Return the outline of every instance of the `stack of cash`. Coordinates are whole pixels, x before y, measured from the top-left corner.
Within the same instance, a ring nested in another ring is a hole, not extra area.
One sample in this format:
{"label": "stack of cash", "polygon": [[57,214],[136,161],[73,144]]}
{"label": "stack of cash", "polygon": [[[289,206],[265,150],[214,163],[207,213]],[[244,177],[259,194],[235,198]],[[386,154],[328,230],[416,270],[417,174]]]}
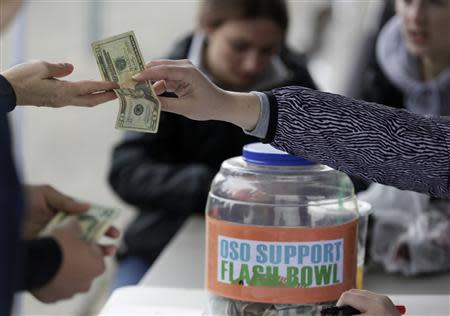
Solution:
{"label": "stack of cash", "polygon": [[91,205],[88,211],[80,214],[72,214],[60,212],[52,219],[40,234],[41,235],[46,235],[62,222],[71,217],[75,217],[80,225],[82,233],[82,239],[88,242],[97,242],[101,238],[112,223],[119,215],[120,211],[117,209],[109,208],[95,205]]}
{"label": "stack of cash", "polygon": [[144,132],[156,133],[158,129],[161,105],[156,95],[150,82],[146,81],[142,82],[137,82],[132,79],[132,76],[144,70],[144,61],[135,36],[133,31],[125,33],[102,40],[93,42],[92,46],[102,78],[107,81],[113,81],[119,84],[120,88],[115,91],[120,101],[120,108],[116,122],[116,128],[135,131]]}

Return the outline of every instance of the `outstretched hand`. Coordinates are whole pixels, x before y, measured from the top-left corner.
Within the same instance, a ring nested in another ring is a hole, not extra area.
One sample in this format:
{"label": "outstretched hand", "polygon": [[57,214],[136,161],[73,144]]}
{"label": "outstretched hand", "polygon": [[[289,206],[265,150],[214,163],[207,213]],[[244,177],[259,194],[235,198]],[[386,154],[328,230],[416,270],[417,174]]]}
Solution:
{"label": "outstretched hand", "polygon": [[[63,212],[71,214],[80,214],[85,212],[89,209],[90,205],[76,200],[60,192],[48,185],[26,185],[25,189],[27,200],[25,211],[25,216],[23,236],[24,239],[32,239],[37,237],[39,232],[43,230],[55,215],[59,212]],[[105,235],[114,239],[119,237],[120,233],[116,227],[112,226],[106,231]],[[105,255],[112,255],[115,251],[115,246],[111,245],[103,245],[101,247]]]}
{"label": "outstretched hand", "polygon": [[83,106],[90,107],[115,99],[116,95],[112,90],[120,87],[114,82],[94,81],[87,80],[74,82],[57,79],[67,76],[73,72],[74,66],[68,63],[63,63],[55,64],[42,61],[37,61],[17,65],[9,69],[2,74],[11,84],[15,92],[17,105],[30,105],[54,107],[56,108],[68,105]]}
{"label": "outstretched hand", "polygon": [[[246,93],[235,93],[226,91],[216,86],[199,70],[188,60],[158,60],[147,63],[144,71],[132,78],[138,81],[148,80],[155,82],[153,87],[161,102],[164,111],[180,114],[194,120],[220,120],[232,123],[249,130],[255,126],[258,118],[260,109],[259,100],[257,96]],[[164,92],[171,92],[176,94],[177,98],[173,98],[161,96]]]}

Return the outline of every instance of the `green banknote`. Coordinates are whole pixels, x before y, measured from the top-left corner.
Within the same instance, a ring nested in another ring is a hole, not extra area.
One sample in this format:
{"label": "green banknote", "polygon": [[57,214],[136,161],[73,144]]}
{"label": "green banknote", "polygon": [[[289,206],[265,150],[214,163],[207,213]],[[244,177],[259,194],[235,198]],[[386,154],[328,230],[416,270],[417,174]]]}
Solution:
{"label": "green banknote", "polygon": [[99,69],[104,80],[117,82],[121,87],[115,91],[120,101],[120,108],[116,122],[116,128],[141,132],[145,132],[156,133],[158,129],[161,106],[150,82],[137,82],[132,79],[132,76],[144,70],[144,61],[135,36],[134,31],[124,33],[101,40],[93,42],[92,47]]}
{"label": "green banknote", "polygon": [[46,235],[56,226],[70,217],[75,217],[80,225],[82,233],[82,239],[88,242],[97,242],[105,233],[108,228],[119,215],[120,210],[96,205],[91,205],[88,211],[80,214],[73,214],[60,212],[52,219],[41,233],[41,235]]}

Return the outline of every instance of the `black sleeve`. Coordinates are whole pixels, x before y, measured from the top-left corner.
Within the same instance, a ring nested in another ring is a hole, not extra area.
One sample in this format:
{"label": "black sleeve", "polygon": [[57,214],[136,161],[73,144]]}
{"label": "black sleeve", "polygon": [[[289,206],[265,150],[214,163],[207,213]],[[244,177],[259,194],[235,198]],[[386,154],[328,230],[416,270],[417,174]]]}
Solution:
{"label": "black sleeve", "polygon": [[189,162],[187,144],[183,144],[183,139],[188,139],[190,135],[180,135],[176,133],[182,133],[183,127],[179,125],[173,115],[164,113],[161,117],[159,130],[157,134],[134,133],[128,133],[124,140],[114,149],[111,169],[109,173],[109,182],[116,193],[125,201],[142,209],[150,210],[161,209],[177,213],[203,211],[210,184],[217,171],[202,163]]}
{"label": "black sleeve", "polygon": [[1,75],[0,76],[0,113],[3,114],[8,112],[14,109],[16,105],[16,96],[13,88],[9,82]]}
{"label": "black sleeve", "polygon": [[277,123],[278,121],[278,109],[276,100],[274,96],[271,92],[266,91],[264,92],[267,96],[269,101],[270,108],[269,121],[267,133],[265,138],[261,140],[264,143],[269,143],[273,141],[275,135]]}
{"label": "black sleeve", "polygon": [[54,238],[47,237],[31,240],[21,241],[22,257],[20,261],[22,266],[22,273],[19,277],[17,286],[17,290],[32,290],[46,285],[56,274],[59,269],[62,262],[62,253],[58,243]]}

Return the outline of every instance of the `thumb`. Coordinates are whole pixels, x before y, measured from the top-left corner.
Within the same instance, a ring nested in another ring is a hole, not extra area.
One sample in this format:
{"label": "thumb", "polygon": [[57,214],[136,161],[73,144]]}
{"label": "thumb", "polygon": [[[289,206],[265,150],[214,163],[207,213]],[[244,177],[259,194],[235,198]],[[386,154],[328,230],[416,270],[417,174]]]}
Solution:
{"label": "thumb", "polygon": [[69,63],[56,63],[58,64],[50,63],[46,63],[46,77],[49,78],[58,78],[66,76],[72,73],[74,69],[73,65]]}
{"label": "thumb", "polygon": [[81,213],[86,211],[89,209],[90,205],[86,203],[79,202],[70,197],[63,194],[50,186],[43,187],[43,191],[46,201],[51,208],[66,213]]}
{"label": "thumb", "polygon": [[78,237],[82,235],[82,232],[81,227],[76,217],[74,216],[70,216],[64,220],[61,224],[61,228],[62,228],[66,231]]}
{"label": "thumb", "polygon": [[183,110],[182,112],[183,106],[180,101],[179,98],[166,97],[158,96],[159,99],[161,104],[161,109],[162,111],[174,113],[184,115]]}

